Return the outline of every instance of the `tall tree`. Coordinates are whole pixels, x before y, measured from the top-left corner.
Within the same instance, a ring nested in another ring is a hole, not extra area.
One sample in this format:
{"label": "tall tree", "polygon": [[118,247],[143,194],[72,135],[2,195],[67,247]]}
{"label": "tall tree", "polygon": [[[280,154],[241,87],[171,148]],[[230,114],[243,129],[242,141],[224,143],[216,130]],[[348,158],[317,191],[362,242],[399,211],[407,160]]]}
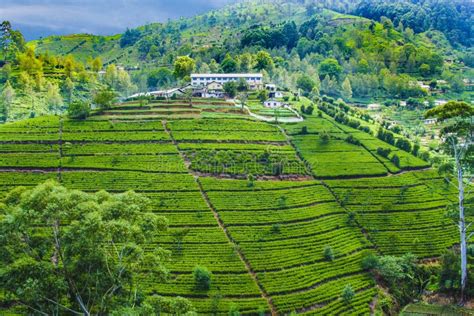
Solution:
{"label": "tall tree", "polygon": [[341,92],[342,97],[347,101],[351,99],[352,97],[352,89],[350,81],[348,77],[346,77],[341,86],[342,89]]}
{"label": "tall tree", "polygon": [[174,64],[174,74],[176,78],[183,79],[189,76],[195,68],[196,64],[196,62],[191,57],[187,56],[181,56],[176,59],[176,60]]}
{"label": "tall tree", "polygon": [[63,99],[60,93],[59,88],[56,84],[49,82],[48,82],[47,86],[46,99],[50,110],[58,110],[59,107],[63,105]]}
{"label": "tall tree", "polygon": [[3,88],[1,95],[1,102],[3,106],[3,116],[5,122],[8,118],[12,102],[13,102],[15,95],[15,91],[11,85],[9,81],[8,80]]}
{"label": "tall tree", "polygon": [[102,69],[103,65],[102,59],[100,57],[96,57],[96,58],[92,60],[91,65],[91,67],[94,72],[98,72]]}
{"label": "tall tree", "polygon": [[15,57],[18,52],[24,52],[26,43],[23,36],[21,32],[12,29],[10,21],[3,21],[0,25],[0,53],[1,51],[0,57],[7,61],[12,61]]}
{"label": "tall tree", "polygon": [[[14,295],[15,299],[30,309],[32,313],[57,315],[62,314],[103,315],[112,314],[125,308],[134,309],[143,307],[142,289],[137,275],[160,282],[166,281],[169,273],[164,264],[169,256],[169,252],[159,247],[145,250],[142,245],[153,239],[156,234],[167,229],[168,223],[167,219],[152,213],[150,200],[133,192],[113,195],[103,191],[93,194],[67,189],[51,180],[32,189],[18,188],[10,192],[3,201],[1,209],[3,215],[0,221],[0,261],[2,265],[2,272],[0,276],[0,289]],[[150,305],[156,298],[146,304],[152,314],[156,313]]]}
{"label": "tall tree", "polygon": [[464,302],[468,278],[467,275],[467,244],[469,240],[474,234],[474,231],[467,236],[468,228],[472,225],[466,223],[465,213],[466,185],[471,183],[474,164],[474,107],[464,102],[451,101],[443,105],[435,108],[426,112],[426,117],[431,117],[437,119],[438,124],[442,125],[440,132],[441,139],[444,139],[444,151],[451,156],[451,160],[441,166],[440,171],[448,174],[454,174],[456,181],[450,182],[456,186],[458,193],[458,225],[460,236],[461,276],[461,303]]}
{"label": "tall tree", "polygon": [[221,67],[224,72],[227,73],[235,73],[237,70],[238,65],[236,61],[230,54],[226,54],[225,58],[224,59],[221,63]]}
{"label": "tall tree", "polygon": [[274,66],[274,64],[273,60],[271,56],[268,52],[264,51],[259,51],[257,54],[256,58],[256,62],[255,69],[260,71],[264,70],[269,71],[273,70]]}
{"label": "tall tree", "polygon": [[73,81],[68,77],[67,77],[65,81],[64,80],[63,88],[67,95],[67,99],[69,105],[70,104],[72,103],[74,88],[75,86]]}
{"label": "tall tree", "polygon": [[116,101],[117,97],[117,93],[114,91],[110,89],[102,89],[98,91],[94,95],[93,99],[93,103],[99,107],[102,110],[110,109],[112,106]]}

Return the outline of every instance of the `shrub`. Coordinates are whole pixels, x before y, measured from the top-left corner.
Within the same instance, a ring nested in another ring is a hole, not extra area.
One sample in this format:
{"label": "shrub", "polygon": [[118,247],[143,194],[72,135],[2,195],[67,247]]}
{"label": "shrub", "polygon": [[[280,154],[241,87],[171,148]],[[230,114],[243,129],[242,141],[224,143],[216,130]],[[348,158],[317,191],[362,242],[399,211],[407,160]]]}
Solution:
{"label": "shrub", "polygon": [[90,112],[90,107],[89,103],[77,101],[70,104],[68,110],[68,114],[69,118],[74,119],[84,120],[85,119],[89,116]]}
{"label": "shrub", "polygon": [[309,133],[308,132],[307,126],[303,126],[300,133],[301,135],[305,135]]}
{"label": "shrub", "polygon": [[391,149],[389,148],[385,148],[385,149],[380,147],[378,148],[377,149],[377,154],[383,157],[388,158],[389,154],[391,153]]}
{"label": "shrub", "polygon": [[396,141],[395,146],[407,152],[411,152],[412,148],[412,147],[411,143],[408,140],[401,138]]}
{"label": "shrub", "polygon": [[286,205],[287,197],[285,196],[281,196],[278,200],[278,204],[280,208],[284,208]]}
{"label": "shrub", "polygon": [[334,259],[334,253],[331,247],[327,246],[324,249],[324,256],[325,260],[329,261],[333,261]]}
{"label": "shrub", "polygon": [[391,159],[391,161],[396,167],[400,168],[400,157],[399,159],[398,155],[395,154]]}
{"label": "shrub", "polygon": [[348,304],[351,302],[355,295],[355,293],[351,285],[349,284],[345,286],[342,293],[342,297],[345,303]]}
{"label": "shrub", "polygon": [[211,285],[212,274],[206,267],[202,266],[196,266],[193,270],[193,276],[195,281],[196,287],[196,289],[201,290],[209,290]]}
{"label": "shrub", "polygon": [[323,144],[327,144],[328,143],[330,139],[330,135],[326,131],[322,131],[321,134],[320,139]]}
{"label": "shrub", "polygon": [[277,234],[281,232],[281,225],[279,224],[273,224],[271,228],[271,233],[273,234]]}
{"label": "shrub", "polygon": [[361,263],[364,270],[372,270],[378,268],[379,264],[379,260],[377,256],[375,254],[371,253],[369,253],[363,258]]}
{"label": "shrub", "polygon": [[351,210],[348,214],[347,219],[347,224],[351,226],[353,226],[355,224],[356,216],[357,215],[356,212],[352,211]]}
{"label": "shrub", "polygon": [[350,135],[344,140],[348,143],[358,146],[362,145],[361,144],[359,140],[353,137],[353,135]]}
{"label": "shrub", "polygon": [[233,303],[230,305],[229,312],[229,316],[240,316],[241,314],[239,310],[238,304],[237,306],[235,303]]}

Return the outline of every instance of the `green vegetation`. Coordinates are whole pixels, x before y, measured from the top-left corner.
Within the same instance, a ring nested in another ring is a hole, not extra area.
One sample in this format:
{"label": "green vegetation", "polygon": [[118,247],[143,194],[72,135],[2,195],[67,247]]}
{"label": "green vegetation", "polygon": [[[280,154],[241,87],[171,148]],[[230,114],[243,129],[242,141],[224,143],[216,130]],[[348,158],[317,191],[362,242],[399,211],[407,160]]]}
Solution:
{"label": "green vegetation", "polygon": [[[88,35],[53,36],[30,43],[28,47],[36,46],[36,54],[43,67],[45,78],[49,78],[52,69],[63,98],[69,103],[70,91],[73,86],[73,97],[84,99],[105,84],[125,96],[137,88],[141,91],[166,88],[187,83],[191,72],[242,72],[263,71],[266,78],[284,88],[294,90],[300,88],[306,94],[323,94],[366,103],[375,98],[406,99],[410,97],[423,98],[429,95],[448,95],[469,100],[471,94],[463,81],[470,78],[470,61],[468,20],[469,4],[460,3],[452,6],[432,1],[415,2],[407,0],[394,4],[374,0],[367,3],[342,1],[304,4],[300,1],[265,1],[259,5],[249,2],[228,6],[220,10],[191,18],[152,24],[128,30],[123,34],[105,37]],[[21,103],[27,103],[21,95],[24,88],[13,80],[16,96],[15,109]],[[36,115],[46,112],[41,92],[35,100],[38,109],[32,109]],[[14,78],[19,74],[13,61],[5,70]],[[456,16],[456,26],[446,24],[445,16]],[[96,76],[103,63],[107,66],[105,75]],[[416,81],[424,81],[430,88],[421,88]],[[32,59],[31,50],[26,52],[26,60]],[[5,75],[1,83],[6,83],[10,75]],[[356,15],[336,13],[333,9]],[[62,70],[66,75],[73,74],[67,82]],[[126,72],[115,64],[125,67]],[[12,111],[9,117],[16,118]],[[38,62],[27,62],[34,66]]]}
{"label": "green vegetation", "polygon": [[[69,189],[81,189],[91,194],[103,190],[118,193],[133,190],[150,200],[148,212],[168,218],[169,231],[158,234],[143,246],[146,254],[158,245],[171,252],[170,261],[165,264],[171,276],[166,283],[139,271],[136,278],[147,301],[156,300],[164,306],[177,306],[151,295],[156,292],[165,297],[181,296],[188,299],[197,312],[205,314],[221,314],[237,310],[244,315],[274,310],[280,313],[302,312],[312,308],[319,313],[369,313],[369,304],[377,292],[371,275],[362,264],[367,255],[376,249],[386,255],[403,255],[409,251],[421,258],[441,255],[458,240],[455,228],[444,216],[443,209],[453,201],[454,192],[446,190],[441,176],[430,170],[385,176],[399,171],[377,156],[377,149],[390,145],[370,134],[340,123],[324,113],[305,114],[306,120],[300,123],[276,125],[255,121],[241,113],[235,118],[221,100],[193,100],[193,106],[205,108],[195,120],[178,116],[182,105],[188,107],[185,100],[152,101],[146,106],[168,109],[169,114],[149,115],[146,120],[128,113],[141,105],[131,102],[113,106],[84,120],[44,117],[7,124],[0,128],[0,194],[20,185],[29,188],[49,179],[56,180]],[[369,158],[380,172],[374,179],[374,167],[362,168]],[[416,158],[409,153],[392,146],[397,155],[402,152],[414,162]],[[117,108],[123,108],[124,114],[108,115]],[[262,290],[272,299],[271,303],[262,298]],[[292,170],[281,162],[296,164]],[[208,173],[209,164],[219,167]],[[208,109],[218,110],[210,118]],[[407,170],[418,167],[409,164]]]}
{"label": "green vegetation", "polygon": [[[5,196],[2,206],[2,218],[0,225],[2,244],[2,290],[6,292],[11,299],[32,310],[53,313],[57,311],[89,314],[94,313],[110,313],[119,312],[126,308],[130,310],[173,311],[162,306],[158,309],[151,303],[137,301],[137,294],[142,292],[142,286],[137,278],[137,274],[144,276],[144,268],[149,269],[147,275],[157,280],[166,280],[169,272],[163,265],[170,253],[159,247],[146,252],[142,245],[153,238],[158,232],[166,230],[168,225],[167,219],[150,212],[150,203],[148,199],[133,192],[129,192],[114,196],[102,191],[95,194],[89,194],[78,191],[70,191],[53,181],[49,181],[32,189],[18,187]],[[190,304],[185,312],[192,311]],[[153,301],[156,297],[150,295],[149,299]]]}
{"label": "green vegetation", "polygon": [[[75,312],[96,314],[249,315],[279,314],[362,315],[373,313],[395,314],[415,300],[424,300],[426,296],[466,299],[474,296],[474,252],[467,239],[471,231],[468,222],[474,218],[469,178],[472,173],[472,104],[459,101],[435,108],[435,98],[470,100],[469,79],[472,75],[471,36],[465,25],[469,4],[446,4],[430,0],[389,3],[385,1],[267,1],[238,3],[197,17],[146,25],[115,36],[74,35],[49,37],[28,43],[6,22],[0,26],[0,120],[6,124],[0,125],[0,241],[1,255],[0,313]],[[187,86],[192,72],[219,73],[262,72],[265,83],[275,83],[287,107],[272,109],[261,106],[269,97],[269,90],[251,91],[244,81],[224,85],[227,96],[241,101],[195,98],[189,89],[180,96],[153,97],[146,95],[125,99],[135,92]],[[436,118],[441,137],[435,139],[435,129],[419,129],[425,110],[429,118]],[[381,100],[383,110],[391,119],[356,107]],[[424,305],[408,305],[407,314],[432,310]],[[449,29],[446,16],[458,19]],[[432,135],[432,144],[418,137]]]}

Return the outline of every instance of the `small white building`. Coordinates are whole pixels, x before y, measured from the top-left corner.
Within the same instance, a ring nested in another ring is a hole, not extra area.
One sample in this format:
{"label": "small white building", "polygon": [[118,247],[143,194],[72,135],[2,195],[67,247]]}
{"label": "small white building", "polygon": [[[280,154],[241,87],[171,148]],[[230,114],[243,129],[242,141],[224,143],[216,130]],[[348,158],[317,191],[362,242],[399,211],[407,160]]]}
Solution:
{"label": "small white building", "polygon": [[217,82],[223,85],[227,82],[237,82],[242,79],[246,81],[248,85],[251,90],[258,90],[263,88],[263,74],[259,73],[248,73],[244,74],[191,74],[191,84],[194,86],[204,86],[212,82]]}
{"label": "small white building", "polygon": [[276,85],[274,84],[267,84],[266,83],[265,88],[269,93],[269,96],[271,99],[276,98],[283,98],[283,94],[280,90],[279,92],[278,89]]}
{"label": "small white building", "polygon": [[223,86],[224,85],[218,82],[212,82],[208,84],[207,85],[205,89],[205,93],[203,94],[205,98],[224,98],[225,94]]}
{"label": "small white building", "polygon": [[137,93],[132,95],[128,97],[128,99],[132,99],[142,97],[147,97],[151,96],[156,97],[167,98],[176,97],[184,94],[184,89],[182,88],[172,88],[174,89],[164,90],[160,90],[152,91],[144,93]]}
{"label": "small white building", "polygon": [[268,99],[268,100],[264,102],[264,106],[268,108],[276,108],[283,107],[285,104],[283,102],[273,99]]}
{"label": "small white building", "polygon": [[425,125],[433,125],[437,123],[437,119],[435,118],[429,118],[431,119],[426,119],[424,122]]}
{"label": "small white building", "polygon": [[180,88],[175,88],[167,90],[162,90],[154,91],[150,92],[150,94],[156,97],[169,98],[179,96],[184,94],[184,91]]}
{"label": "small white building", "polygon": [[426,84],[422,81],[417,81],[417,85],[421,88],[426,90],[430,90],[430,86],[427,84]]}

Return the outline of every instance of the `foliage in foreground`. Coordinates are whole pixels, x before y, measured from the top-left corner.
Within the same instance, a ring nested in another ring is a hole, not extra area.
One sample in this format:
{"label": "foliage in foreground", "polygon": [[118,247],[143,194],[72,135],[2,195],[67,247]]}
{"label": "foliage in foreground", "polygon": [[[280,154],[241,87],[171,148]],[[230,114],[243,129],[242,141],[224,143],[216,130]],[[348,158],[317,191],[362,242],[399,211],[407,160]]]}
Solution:
{"label": "foliage in foreground", "polygon": [[183,314],[194,309],[187,300],[164,298],[153,296],[145,298],[140,288],[138,278],[143,276],[145,268],[149,271],[147,277],[162,283],[166,280],[169,272],[164,265],[169,256],[169,252],[159,247],[147,252],[142,246],[158,232],[166,230],[168,225],[167,219],[149,212],[150,200],[134,192],[112,195],[104,191],[92,194],[66,189],[52,180],[31,189],[20,187],[11,191],[0,204],[1,217],[0,226],[0,285],[12,302],[18,302],[34,311],[48,314],[65,313],[99,314],[148,313],[168,312]]}

